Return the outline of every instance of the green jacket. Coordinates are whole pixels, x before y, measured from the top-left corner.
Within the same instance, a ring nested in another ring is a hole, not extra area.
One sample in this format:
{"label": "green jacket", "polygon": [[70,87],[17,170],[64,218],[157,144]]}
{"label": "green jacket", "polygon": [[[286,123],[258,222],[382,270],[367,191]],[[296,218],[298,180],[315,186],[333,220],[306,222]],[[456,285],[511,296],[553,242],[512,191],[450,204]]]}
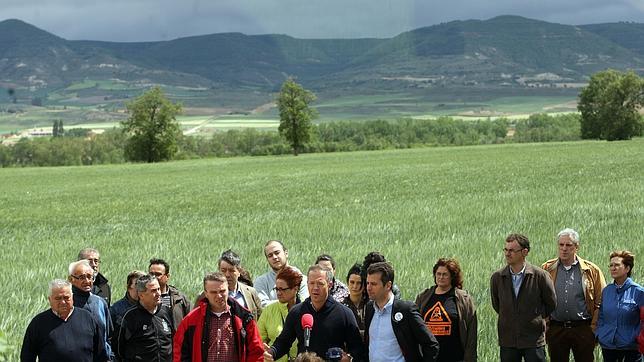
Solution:
{"label": "green jacket", "polygon": [[[287,304],[281,303],[279,301],[270,304],[263,309],[258,322],[258,326],[260,333],[263,342],[269,345],[272,345],[277,337],[282,331],[284,322],[288,313]],[[292,345],[287,355],[284,356],[275,362],[285,362],[289,360],[289,357],[293,359],[297,356],[297,340]]]}

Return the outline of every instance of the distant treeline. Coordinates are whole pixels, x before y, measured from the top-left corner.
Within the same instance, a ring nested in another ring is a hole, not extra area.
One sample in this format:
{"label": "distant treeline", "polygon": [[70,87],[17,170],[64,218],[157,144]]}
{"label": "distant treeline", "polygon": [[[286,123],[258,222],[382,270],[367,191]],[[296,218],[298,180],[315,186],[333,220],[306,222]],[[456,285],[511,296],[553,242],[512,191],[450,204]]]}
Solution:
{"label": "distant treeline", "polygon": [[[580,140],[580,117],[576,114],[555,115],[535,114],[524,120],[513,120],[505,119],[469,121],[443,117],[436,119],[405,119],[397,121],[385,121],[381,120],[358,122],[347,121],[322,123],[314,126],[312,139],[301,152],[306,153],[393,149],[420,147],[494,144],[516,142],[544,142]],[[11,146],[0,145],[0,166],[51,166],[109,164],[126,162],[124,154],[125,136],[118,128],[90,137],[77,135],[61,137],[23,139]],[[252,129],[217,132],[212,137],[184,136],[178,140],[179,151],[174,159],[189,159],[193,158],[272,155],[290,154],[292,150],[276,131],[264,131]]]}

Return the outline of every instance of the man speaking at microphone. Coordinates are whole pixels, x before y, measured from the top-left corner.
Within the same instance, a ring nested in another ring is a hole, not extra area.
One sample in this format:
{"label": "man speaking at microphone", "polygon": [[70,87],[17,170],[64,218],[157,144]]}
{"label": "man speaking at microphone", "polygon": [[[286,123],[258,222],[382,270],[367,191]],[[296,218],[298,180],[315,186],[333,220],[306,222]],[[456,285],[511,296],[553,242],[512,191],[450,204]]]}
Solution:
{"label": "man speaking at microphone", "polygon": [[333,272],[315,264],[309,268],[307,275],[307,288],[310,296],[301,303],[292,307],[287,316],[282,331],[271,346],[264,344],[265,351],[264,355],[265,361],[273,361],[285,355],[296,338],[298,342],[298,354],[308,351],[315,352],[319,357],[324,357],[330,348],[340,348],[344,350],[342,361],[367,361],[366,351],[362,342],[358,326],[354,316],[349,308],[337,302],[329,296],[329,291],[333,278]]}

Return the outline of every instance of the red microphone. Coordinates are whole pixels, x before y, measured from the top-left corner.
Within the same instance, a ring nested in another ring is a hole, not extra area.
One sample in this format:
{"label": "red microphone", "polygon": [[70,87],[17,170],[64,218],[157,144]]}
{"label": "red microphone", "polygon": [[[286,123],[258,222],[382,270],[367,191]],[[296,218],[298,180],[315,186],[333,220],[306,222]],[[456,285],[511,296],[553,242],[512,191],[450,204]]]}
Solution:
{"label": "red microphone", "polygon": [[310,336],[311,330],[313,326],[314,321],[312,315],[308,313],[302,315],[301,320],[301,325],[304,332],[305,347],[307,351],[309,347]]}

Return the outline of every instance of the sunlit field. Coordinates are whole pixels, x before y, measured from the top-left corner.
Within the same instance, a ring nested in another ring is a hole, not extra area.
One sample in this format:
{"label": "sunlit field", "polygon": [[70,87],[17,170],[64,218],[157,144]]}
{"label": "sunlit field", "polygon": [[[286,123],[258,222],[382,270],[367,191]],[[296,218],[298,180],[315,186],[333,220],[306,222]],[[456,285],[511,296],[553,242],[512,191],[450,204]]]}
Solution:
{"label": "sunlit field", "polygon": [[496,318],[489,301],[489,276],[504,264],[502,252],[504,236],[513,231],[527,234],[533,246],[528,258],[536,264],[556,255],[555,234],[566,226],[579,230],[582,238],[580,254],[600,265],[607,276],[608,253],[615,249],[628,248],[637,255],[634,279],[642,283],[641,260],[644,256],[644,138],[625,142],[587,142],[416,149],[397,151],[312,154],[298,156],[215,159],[154,164],[77,167],[0,169],[0,287],[6,302],[0,310],[0,329],[6,332],[14,353],[9,360],[16,360],[26,325],[35,314],[47,308],[46,293],[48,280],[65,277],[68,263],[74,260],[79,249],[90,246],[100,249],[103,263],[100,268],[113,285],[113,301],[124,295],[126,274],[133,269],[146,269],[150,257],[163,257],[171,264],[171,282],[194,299],[198,293],[204,272],[215,270],[218,254],[231,247],[242,256],[242,263],[255,277],[268,269],[262,253],[263,242],[273,238],[282,239],[289,249],[290,262],[304,270],[320,252],[330,253],[338,260],[338,277],[344,280],[348,268],[373,249],[383,252],[396,268],[396,279],[405,299],[414,299],[417,293],[434,284],[430,269],[439,257],[457,257],[465,273],[465,288],[474,296],[479,312],[479,356],[481,361],[497,361]]}

